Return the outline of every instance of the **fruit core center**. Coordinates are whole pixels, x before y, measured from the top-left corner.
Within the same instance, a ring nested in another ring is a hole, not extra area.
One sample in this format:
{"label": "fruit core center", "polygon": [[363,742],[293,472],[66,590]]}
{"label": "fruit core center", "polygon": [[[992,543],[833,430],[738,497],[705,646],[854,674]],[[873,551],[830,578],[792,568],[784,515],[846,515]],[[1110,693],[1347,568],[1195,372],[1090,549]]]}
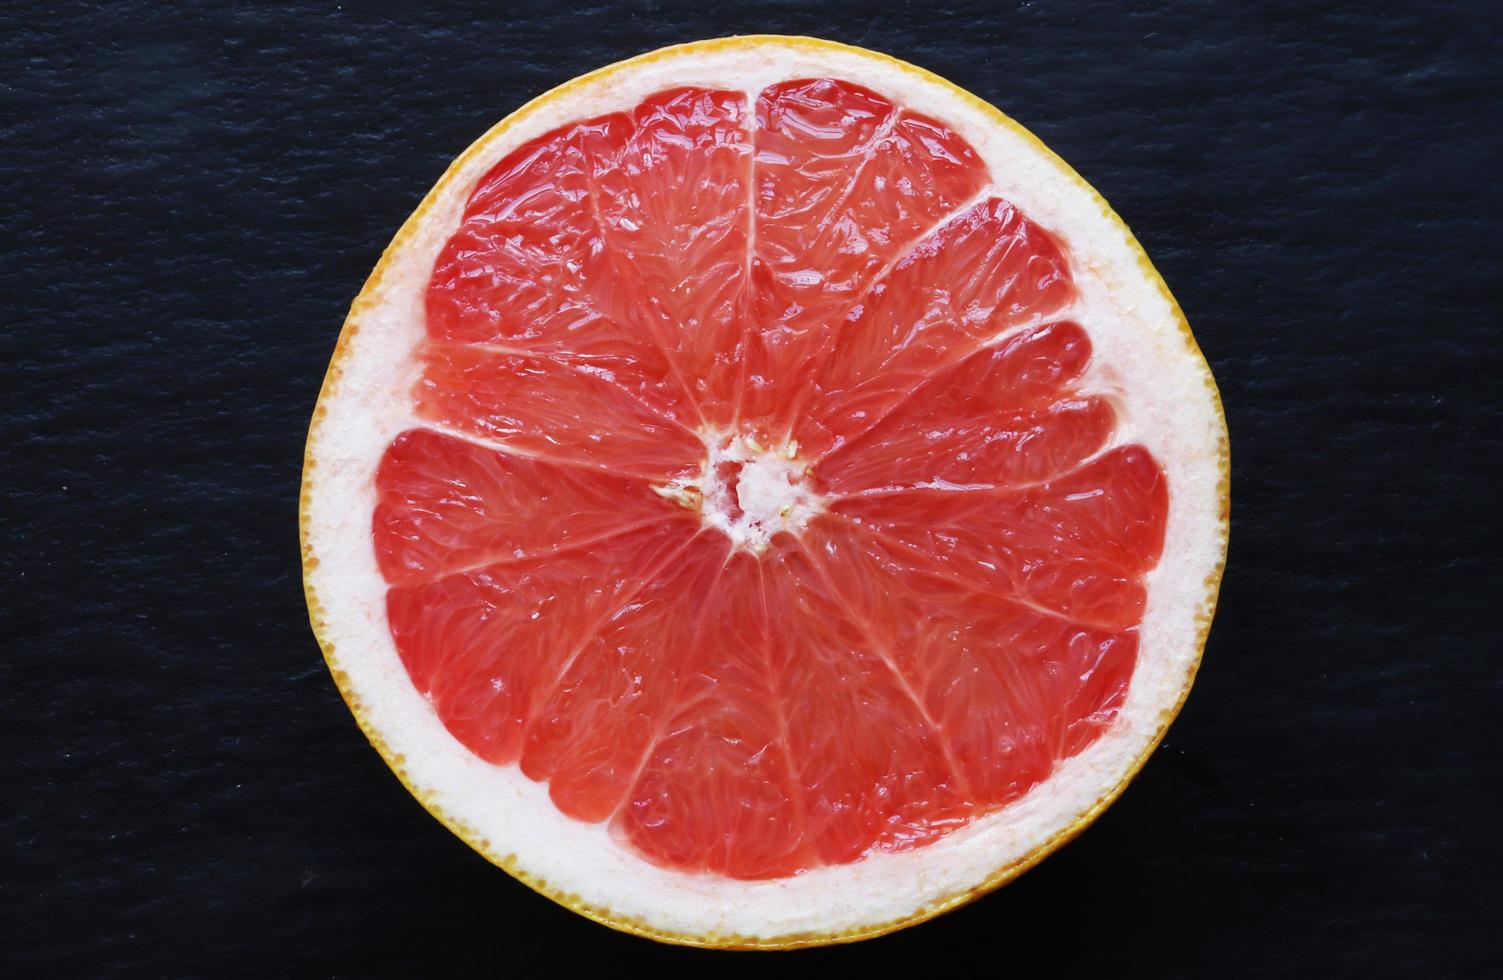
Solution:
{"label": "fruit core center", "polygon": [[706,437],[706,456],[696,476],[656,487],[657,492],[687,508],[699,510],[703,523],[726,534],[737,548],[760,554],[774,535],[785,532],[798,533],[824,505],[807,481],[808,463],[799,457],[796,442],[768,448],[749,436],[713,434]]}

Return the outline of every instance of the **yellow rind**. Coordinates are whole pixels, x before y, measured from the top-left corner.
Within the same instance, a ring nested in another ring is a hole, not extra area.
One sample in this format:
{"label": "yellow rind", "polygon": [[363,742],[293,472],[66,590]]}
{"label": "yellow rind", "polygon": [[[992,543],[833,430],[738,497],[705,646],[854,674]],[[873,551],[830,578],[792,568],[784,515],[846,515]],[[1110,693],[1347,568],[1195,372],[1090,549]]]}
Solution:
{"label": "yellow rind", "polygon": [[[1094,187],[1023,126],[992,105],[932,72],[884,54],[811,37],[744,35],[669,46],[582,75],[535,98],[491,128],[455,160],[389,244],[352,305],[339,337],[310,424],[305,450],[299,512],[304,587],[312,628],[337,686],[364,734],[403,785],[434,817],[476,851],[532,889],[579,914],[617,930],[666,943],[725,949],[789,949],[852,942],[889,933],[930,919],[965,904],[1011,881],[1081,833],[1120,795],[1141,770],[1183,706],[1198,670],[1218,599],[1229,537],[1230,453],[1225,414],[1216,382],[1180,307],[1135,236]],[[1090,193],[1101,213],[1125,234],[1144,276],[1163,294],[1190,353],[1201,368],[1220,423],[1217,454],[1221,560],[1205,581],[1205,593],[1197,618],[1194,659],[1175,705],[1162,712],[1156,733],[1118,783],[1065,828],[1025,856],[997,869],[976,887],[922,907],[901,918],[839,932],[798,932],[767,937],[736,935],[674,933],[582,900],[519,868],[513,854],[505,853],[470,827],[445,813],[407,774],[403,757],[392,751],[364,713],[327,637],[323,608],[308,576],[317,563],[308,536],[310,496],[316,464],[310,448],[326,413],[324,402],[340,381],[343,360],[359,328],[358,317],[373,302],[395,249],[414,234],[443,190],[482,147],[552,100],[595,82],[675,56],[770,44],[805,50],[850,53],[943,87],[1033,144],[1068,178]]]}

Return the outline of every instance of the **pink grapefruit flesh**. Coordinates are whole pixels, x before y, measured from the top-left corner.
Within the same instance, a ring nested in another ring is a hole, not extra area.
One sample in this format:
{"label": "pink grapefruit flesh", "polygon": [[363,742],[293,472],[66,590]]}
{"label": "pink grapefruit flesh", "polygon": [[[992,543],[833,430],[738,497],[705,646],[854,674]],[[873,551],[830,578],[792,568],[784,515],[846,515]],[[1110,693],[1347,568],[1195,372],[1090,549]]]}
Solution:
{"label": "pink grapefruit flesh", "polygon": [[1093,354],[1090,334],[1068,316],[1076,288],[1065,248],[1017,207],[988,193],[988,169],[956,131],[849,81],[818,77],[773,84],[756,96],[691,87],[661,91],[629,110],[569,124],[519,146],[479,180],[427,283],[416,425],[389,442],[377,472],[373,534],[391,636],[408,676],[452,735],[478,758],[546,783],[553,804],[566,816],[598,824],[655,866],[740,879],[776,878],[929,844],[1026,794],[1110,727],[1134,673],[1148,577],[1162,551],[1170,497],[1162,468],[1145,446],[1119,441],[1113,405],[1079,385]]}

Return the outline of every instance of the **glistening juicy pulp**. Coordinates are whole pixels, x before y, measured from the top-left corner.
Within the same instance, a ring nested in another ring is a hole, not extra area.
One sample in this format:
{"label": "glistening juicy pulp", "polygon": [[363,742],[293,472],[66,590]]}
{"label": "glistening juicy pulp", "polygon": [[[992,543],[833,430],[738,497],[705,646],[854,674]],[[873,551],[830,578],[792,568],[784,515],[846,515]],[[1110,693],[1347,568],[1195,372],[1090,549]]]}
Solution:
{"label": "glistening juicy pulp", "polygon": [[[652,96],[633,111],[569,125],[520,147],[482,178],[432,273],[416,411],[425,424],[398,435],[380,463],[373,528],[394,642],[412,680],[456,739],[481,758],[544,782],[563,814],[608,825],[629,848],[666,867],[746,878],[773,877],[929,842],[1024,795],[1109,726],[1132,677],[1147,576],[1161,551],[1169,495],[1159,466],[1142,446],[1117,444],[1111,406],[1078,388],[1092,351],[1087,330],[1066,317],[1075,292],[1063,247],[1008,203],[985,193],[990,175],[952,130],[849,83],[823,79],[775,84],[750,105],[741,93],[680,89]],[[757,550],[742,549],[661,488],[695,477],[712,441],[730,434],[799,458],[823,507],[796,532],[776,534]]]}

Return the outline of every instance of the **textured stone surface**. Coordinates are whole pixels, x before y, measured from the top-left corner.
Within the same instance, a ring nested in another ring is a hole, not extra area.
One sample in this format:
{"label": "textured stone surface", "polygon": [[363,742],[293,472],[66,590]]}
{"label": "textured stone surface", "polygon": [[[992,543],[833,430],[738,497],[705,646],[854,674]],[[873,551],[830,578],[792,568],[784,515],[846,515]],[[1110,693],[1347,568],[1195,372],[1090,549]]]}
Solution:
{"label": "textured stone surface", "polygon": [[1180,299],[1222,384],[1234,444],[1233,537],[1222,607],[1198,686],[1168,741],[1120,803],[1076,843],[995,896],[895,938],[778,961],[775,969],[870,970],[904,959],[979,966],[1035,962],[1067,975],[1498,975],[1499,850],[1492,837],[1501,786],[1495,496],[1503,451],[1497,383],[1500,334],[1498,56],[1483,4],[1412,5],[1408,14],[1278,3],[822,4],[477,5],[464,12],[302,2],[258,10],[140,3],[11,5],[0,16],[0,186],[6,203],[0,420],[7,594],[0,608],[5,932],[0,968],[12,975],[265,975],[288,963],[316,975],[570,967],[602,955],[663,969],[768,970],[767,961],[671,950],[613,934],[539,898],[470,852],[411,801],[350,723],[306,626],[298,573],[295,502],[305,424],[345,309],[391,235],[455,153],[520,102],[582,71],[669,42],[750,30],[816,34],[886,50],[935,70],[1014,114],[1089,178],[1129,221]]}

